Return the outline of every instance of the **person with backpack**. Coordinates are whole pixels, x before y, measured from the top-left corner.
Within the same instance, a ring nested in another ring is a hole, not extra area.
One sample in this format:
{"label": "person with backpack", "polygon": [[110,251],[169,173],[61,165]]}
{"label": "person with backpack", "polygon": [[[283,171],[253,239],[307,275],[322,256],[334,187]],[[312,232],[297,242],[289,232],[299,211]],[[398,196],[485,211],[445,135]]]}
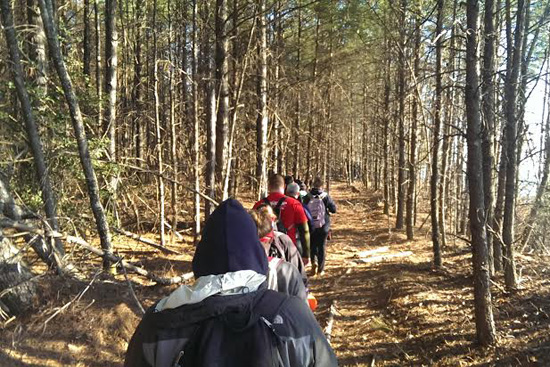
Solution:
{"label": "person with backpack", "polygon": [[[271,206],[277,216],[277,230],[288,235],[301,253],[303,261],[305,266],[309,263],[310,249],[310,236],[307,218],[301,203],[295,199],[284,195],[285,183],[284,179],[280,174],[276,174],[269,177],[268,184],[269,195],[265,198],[255,203],[253,210],[263,204],[267,204]],[[299,236],[300,242],[297,242],[297,235]]]}
{"label": "person with backpack", "polygon": [[297,267],[287,261],[284,253],[276,242],[276,237],[272,225],[273,218],[271,212],[264,208],[270,208],[268,205],[249,212],[251,216],[256,224],[260,241],[265,250],[268,257],[268,288],[274,290],[292,295],[306,301],[307,297],[307,279],[304,281],[300,272]]}
{"label": "person with backpack", "polygon": [[267,289],[268,259],[259,241],[256,226],[250,216],[238,201],[229,199],[220,204],[208,219],[193,258],[192,267],[196,280],[192,286],[183,285],[148,309],[129,342],[124,367],[190,367],[277,366],[282,367],[305,366],[337,366],[336,357],[310,309],[302,299]]}
{"label": "person with backpack", "polygon": [[260,240],[263,244],[269,244],[268,258],[270,256],[280,258],[296,267],[300,273],[305,286],[308,284],[306,272],[301,255],[289,236],[273,228],[273,224],[277,219],[270,205],[262,204],[252,211],[258,212],[259,217],[269,218],[271,225],[271,231],[268,231],[261,235]]}
{"label": "person with backpack", "polygon": [[322,276],[324,275],[326,249],[327,238],[330,230],[330,213],[336,213],[337,209],[334,201],[322,188],[322,181],[318,176],[314,181],[310,192],[304,201],[310,212],[312,217],[311,226],[311,254],[312,272],[313,276],[317,275]]}

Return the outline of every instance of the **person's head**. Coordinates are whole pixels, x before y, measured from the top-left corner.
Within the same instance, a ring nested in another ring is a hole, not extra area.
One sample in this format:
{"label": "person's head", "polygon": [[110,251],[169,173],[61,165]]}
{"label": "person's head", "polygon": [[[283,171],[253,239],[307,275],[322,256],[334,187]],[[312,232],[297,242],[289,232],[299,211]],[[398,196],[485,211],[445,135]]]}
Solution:
{"label": "person's head", "polygon": [[268,182],[268,191],[271,192],[277,192],[284,193],[285,181],[283,177],[279,174],[275,174],[275,175],[270,176]]}
{"label": "person's head", "polygon": [[260,243],[256,226],[251,217],[238,201],[229,199],[220,204],[208,219],[203,231],[201,240],[197,246],[192,263],[193,272],[196,278],[203,276],[222,274],[244,270],[253,270],[260,274],[266,275],[268,266],[266,254]]}
{"label": "person's head", "polygon": [[269,205],[265,204],[255,209],[249,211],[252,218],[256,224],[258,236],[264,248],[264,250],[268,251],[271,243],[270,239],[263,239],[268,235],[273,232],[273,221],[275,217],[272,209]]}
{"label": "person's head", "polygon": [[299,195],[300,188],[298,184],[294,182],[288,185],[286,189],[286,195],[293,198],[297,198]]}
{"label": "person's head", "polygon": [[294,180],[294,179],[292,175],[288,175],[284,177],[284,185],[286,186],[295,181]]}
{"label": "person's head", "polygon": [[312,187],[318,189],[322,189],[323,185],[323,182],[321,178],[320,177],[316,177],[313,182]]}
{"label": "person's head", "polygon": [[301,183],[303,184],[300,184],[300,190],[303,191],[307,191],[307,185],[305,183]]}

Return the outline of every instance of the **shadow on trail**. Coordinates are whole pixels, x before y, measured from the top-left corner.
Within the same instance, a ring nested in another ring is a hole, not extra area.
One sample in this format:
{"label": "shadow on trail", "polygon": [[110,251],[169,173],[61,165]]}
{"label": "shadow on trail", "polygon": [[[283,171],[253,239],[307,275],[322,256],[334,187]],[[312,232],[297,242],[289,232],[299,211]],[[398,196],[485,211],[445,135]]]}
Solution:
{"label": "shadow on trail", "polygon": [[[385,366],[456,365],[457,358],[467,365],[473,353],[483,358],[484,351],[475,347],[475,329],[473,316],[472,279],[468,269],[434,270],[430,263],[400,263],[389,262],[353,267],[348,275],[343,269],[320,281],[314,281],[325,299],[320,300],[324,307],[329,307],[332,300],[338,300],[338,307],[348,310],[368,309],[370,313],[350,312],[336,316],[336,322],[346,332],[334,336],[337,354],[344,356],[339,359],[341,365],[352,365],[370,362],[373,354]],[[547,332],[550,327],[550,291],[542,294],[527,297],[520,294],[506,298],[501,294],[495,295],[495,320],[500,337],[523,338],[538,332],[542,337],[535,342],[528,343],[522,350],[509,351],[505,348],[501,351],[502,358],[492,362],[497,366],[550,366],[550,337]],[[460,256],[463,251],[448,253],[446,257]],[[319,315],[323,326],[327,312]],[[509,319],[516,320],[508,324]],[[459,325],[458,329],[450,326]],[[334,287],[337,280],[339,285]]]}

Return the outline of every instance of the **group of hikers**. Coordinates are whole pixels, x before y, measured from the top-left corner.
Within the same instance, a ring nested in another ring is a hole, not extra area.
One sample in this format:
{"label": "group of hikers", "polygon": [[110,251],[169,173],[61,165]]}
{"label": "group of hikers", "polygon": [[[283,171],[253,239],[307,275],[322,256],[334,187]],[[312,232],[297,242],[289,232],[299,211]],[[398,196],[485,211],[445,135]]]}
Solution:
{"label": "group of hikers", "polygon": [[128,346],[125,362],[126,367],[230,366],[337,366],[336,358],[312,311],[316,305],[308,302],[308,284],[306,268],[311,263],[311,276],[324,276],[326,242],[330,229],[330,214],[336,212],[336,205],[330,196],[323,190],[321,178],[314,179],[310,192],[299,180],[275,174],[268,179],[269,194],[247,211],[236,199],[229,199],[221,203],[207,220],[191,264],[196,281],[191,286],[183,285],[151,307],[140,322]]}

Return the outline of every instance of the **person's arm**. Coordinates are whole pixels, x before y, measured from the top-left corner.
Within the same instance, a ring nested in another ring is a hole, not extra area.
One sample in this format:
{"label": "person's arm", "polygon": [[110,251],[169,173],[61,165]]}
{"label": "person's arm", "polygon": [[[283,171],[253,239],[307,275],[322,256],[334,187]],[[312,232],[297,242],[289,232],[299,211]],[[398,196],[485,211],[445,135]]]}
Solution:
{"label": "person's arm", "polygon": [[335,203],[333,199],[328,195],[327,194],[326,201],[326,205],[325,205],[327,209],[330,213],[335,213],[337,212],[337,208]]}
{"label": "person's arm", "polygon": [[300,240],[302,247],[302,258],[305,266],[309,263],[310,251],[310,239],[309,226],[306,219],[306,221],[302,223],[296,225],[299,234]]}
{"label": "person's arm", "polygon": [[277,275],[278,291],[287,293],[292,296],[295,296],[305,301],[307,300],[307,290],[302,280],[301,274],[297,268],[288,262],[284,262],[278,266],[277,271]]}

